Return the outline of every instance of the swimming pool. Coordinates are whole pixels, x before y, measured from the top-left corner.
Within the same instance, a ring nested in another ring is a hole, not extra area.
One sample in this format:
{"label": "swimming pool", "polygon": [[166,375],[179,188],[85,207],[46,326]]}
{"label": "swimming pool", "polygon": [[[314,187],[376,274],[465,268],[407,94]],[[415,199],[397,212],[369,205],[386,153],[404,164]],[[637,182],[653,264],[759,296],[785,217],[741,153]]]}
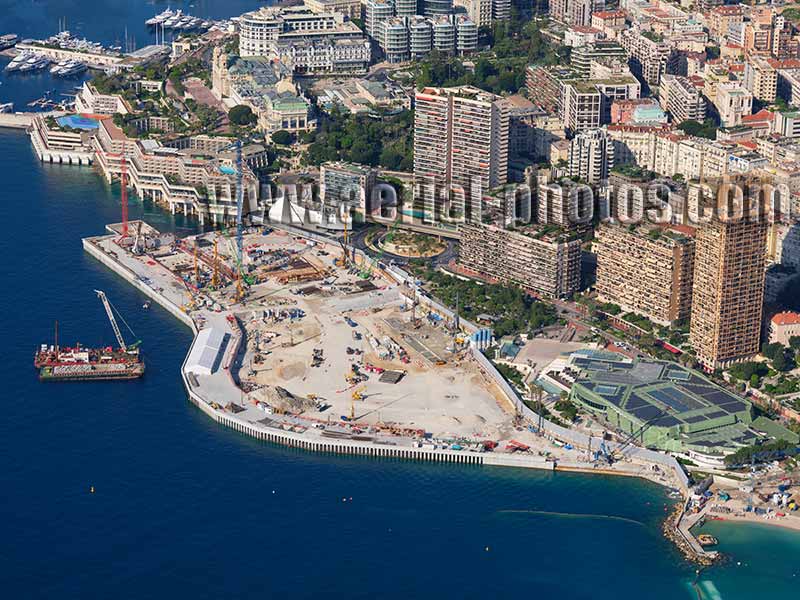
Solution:
{"label": "swimming pool", "polygon": [[59,125],[72,128],[74,129],[89,130],[97,129],[99,126],[98,121],[95,119],[75,114],[60,117],[56,120]]}

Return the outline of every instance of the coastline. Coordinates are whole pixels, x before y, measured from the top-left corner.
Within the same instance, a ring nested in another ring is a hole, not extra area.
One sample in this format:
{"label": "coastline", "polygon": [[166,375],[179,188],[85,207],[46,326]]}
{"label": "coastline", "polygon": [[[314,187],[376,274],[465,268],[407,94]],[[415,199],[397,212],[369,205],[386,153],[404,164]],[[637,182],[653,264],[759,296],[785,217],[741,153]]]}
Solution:
{"label": "coastline", "polygon": [[[665,473],[644,462],[635,463],[631,458],[610,468],[577,460],[548,460],[542,456],[486,452],[480,453],[429,446],[398,437],[395,441],[366,441],[326,437],[318,428],[304,428],[300,431],[277,427],[267,419],[247,419],[230,410],[231,405],[241,401],[242,392],[232,373],[244,334],[234,312],[193,311],[190,316],[180,305],[181,301],[169,298],[169,284],[164,281],[154,283],[148,276],[155,276],[138,257],[125,255],[121,258],[110,246],[103,248],[103,244],[113,244],[117,233],[112,225],[107,225],[107,235],[84,238],[82,242],[85,251],[165,309],[192,330],[193,338],[181,366],[181,377],[190,402],[212,420],[243,434],[268,443],[310,451],[331,454],[400,459],[410,461],[510,467],[600,475],[636,477],[670,488],[673,481],[664,479]],[[718,552],[701,547],[691,529],[697,521],[685,513],[685,499],[675,504],[675,510],[665,518],[662,531],[681,551],[687,560],[704,565],[712,564],[719,556]],[[230,338],[230,343],[224,348],[219,370],[211,376],[199,378],[185,368],[203,325],[223,328]],[[788,527],[779,519],[733,518],[726,515],[727,520]],[[800,526],[787,525],[791,529],[800,531]]]}
{"label": "coastline", "polygon": [[114,225],[107,225],[107,235],[88,237],[82,240],[84,250],[161,306],[192,330],[194,337],[181,368],[181,377],[190,400],[211,419],[237,431],[268,442],[319,452],[381,457],[389,457],[420,461],[528,468],[544,470],[645,478],[663,487],[672,488],[674,482],[664,480],[659,473],[648,470],[645,465],[632,463],[617,463],[614,469],[598,467],[572,460],[553,462],[541,457],[516,454],[476,453],[438,448],[434,449],[415,447],[400,439],[396,445],[371,443],[347,439],[324,438],[317,429],[310,429],[301,434],[295,432],[275,429],[258,422],[246,421],[224,410],[222,396],[238,399],[242,392],[234,381],[229,368],[238,352],[242,336],[237,323],[234,327],[224,314],[199,311],[197,315],[204,320],[226,330],[233,341],[225,350],[222,367],[209,385],[204,385],[184,368],[200,331],[195,320],[166,295],[166,290],[155,289],[143,281],[143,273],[136,273],[129,265],[123,264],[118,256],[112,257],[100,245],[115,235]]}

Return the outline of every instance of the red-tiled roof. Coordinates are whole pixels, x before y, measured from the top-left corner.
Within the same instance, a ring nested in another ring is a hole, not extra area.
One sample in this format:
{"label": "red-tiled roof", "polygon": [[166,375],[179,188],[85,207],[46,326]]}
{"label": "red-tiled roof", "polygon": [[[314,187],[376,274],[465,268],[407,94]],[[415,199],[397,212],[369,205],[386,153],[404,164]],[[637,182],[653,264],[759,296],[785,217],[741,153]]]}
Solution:
{"label": "red-tiled roof", "polygon": [[776,314],[772,317],[771,322],[779,326],[784,325],[791,325],[800,324],[800,314],[795,312],[788,311],[784,311]]}
{"label": "red-tiled roof", "polygon": [[771,112],[765,109],[761,109],[760,111],[754,114],[742,116],[742,122],[745,123],[751,122],[770,121],[774,120],[774,113]]}
{"label": "red-tiled roof", "polygon": [[595,16],[602,19],[617,18],[623,18],[627,15],[624,11],[620,10],[616,10],[614,11],[600,11],[592,13],[593,18]]}

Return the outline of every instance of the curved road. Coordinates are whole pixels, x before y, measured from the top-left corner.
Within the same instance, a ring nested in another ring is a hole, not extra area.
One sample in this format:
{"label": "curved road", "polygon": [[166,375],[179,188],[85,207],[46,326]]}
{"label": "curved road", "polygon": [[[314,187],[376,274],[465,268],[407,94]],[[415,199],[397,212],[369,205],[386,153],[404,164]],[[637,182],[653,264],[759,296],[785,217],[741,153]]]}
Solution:
{"label": "curved road", "polygon": [[[352,233],[350,237],[349,243],[370,256],[375,258],[376,254],[366,243],[366,238],[368,234],[378,228],[385,229],[383,225],[368,225]],[[430,258],[433,267],[445,265],[456,259],[457,255],[457,242],[454,240],[443,238],[443,240],[447,245],[443,252],[435,256]],[[388,261],[392,261],[398,265],[406,265],[410,258],[388,252],[384,252],[383,257]]]}

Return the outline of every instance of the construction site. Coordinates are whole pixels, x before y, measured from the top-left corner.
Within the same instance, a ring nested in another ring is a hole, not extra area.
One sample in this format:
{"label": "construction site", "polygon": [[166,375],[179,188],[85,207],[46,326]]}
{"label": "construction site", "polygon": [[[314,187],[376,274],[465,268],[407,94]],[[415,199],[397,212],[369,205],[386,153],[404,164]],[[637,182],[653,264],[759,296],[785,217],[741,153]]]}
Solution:
{"label": "construction site", "polygon": [[128,223],[127,234],[122,236],[122,223],[109,227],[113,234],[93,241],[110,256],[138,273],[139,281],[168,296],[202,331],[224,314],[232,318],[243,339],[229,370],[241,391],[230,408],[238,414],[245,410],[275,417],[302,417],[308,426],[371,427],[376,431],[466,442],[510,438],[514,433],[512,408],[499,389],[489,382],[469,357],[466,337],[448,320],[413,301],[411,292],[385,274],[377,260],[357,259],[344,241],[318,242],[269,227],[210,232],[180,239],[139,221]]}
{"label": "construction site", "polygon": [[[342,236],[327,237],[283,224],[243,226],[241,187],[237,190],[236,226],[183,237],[159,231],[141,221],[128,222],[124,192],[122,222],[107,226],[108,234],[83,239],[84,249],[151,299],[161,305],[193,330],[195,337],[180,372],[192,403],[220,424],[263,440],[319,451],[452,462],[514,466],[551,470],[556,467],[645,477],[666,485],[681,484],[682,473],[672,465],[665,470],[646,460],[601,460],[594,448],[583,449],[547,434],[542,421],[534,423],[508,384],[465,333],[457,311],[450,311],[419,291],[411,275],[383,261],[383,250],[370,257],[350,244],[346,225]],[[122,190],[127,189],[123,169]]]}

